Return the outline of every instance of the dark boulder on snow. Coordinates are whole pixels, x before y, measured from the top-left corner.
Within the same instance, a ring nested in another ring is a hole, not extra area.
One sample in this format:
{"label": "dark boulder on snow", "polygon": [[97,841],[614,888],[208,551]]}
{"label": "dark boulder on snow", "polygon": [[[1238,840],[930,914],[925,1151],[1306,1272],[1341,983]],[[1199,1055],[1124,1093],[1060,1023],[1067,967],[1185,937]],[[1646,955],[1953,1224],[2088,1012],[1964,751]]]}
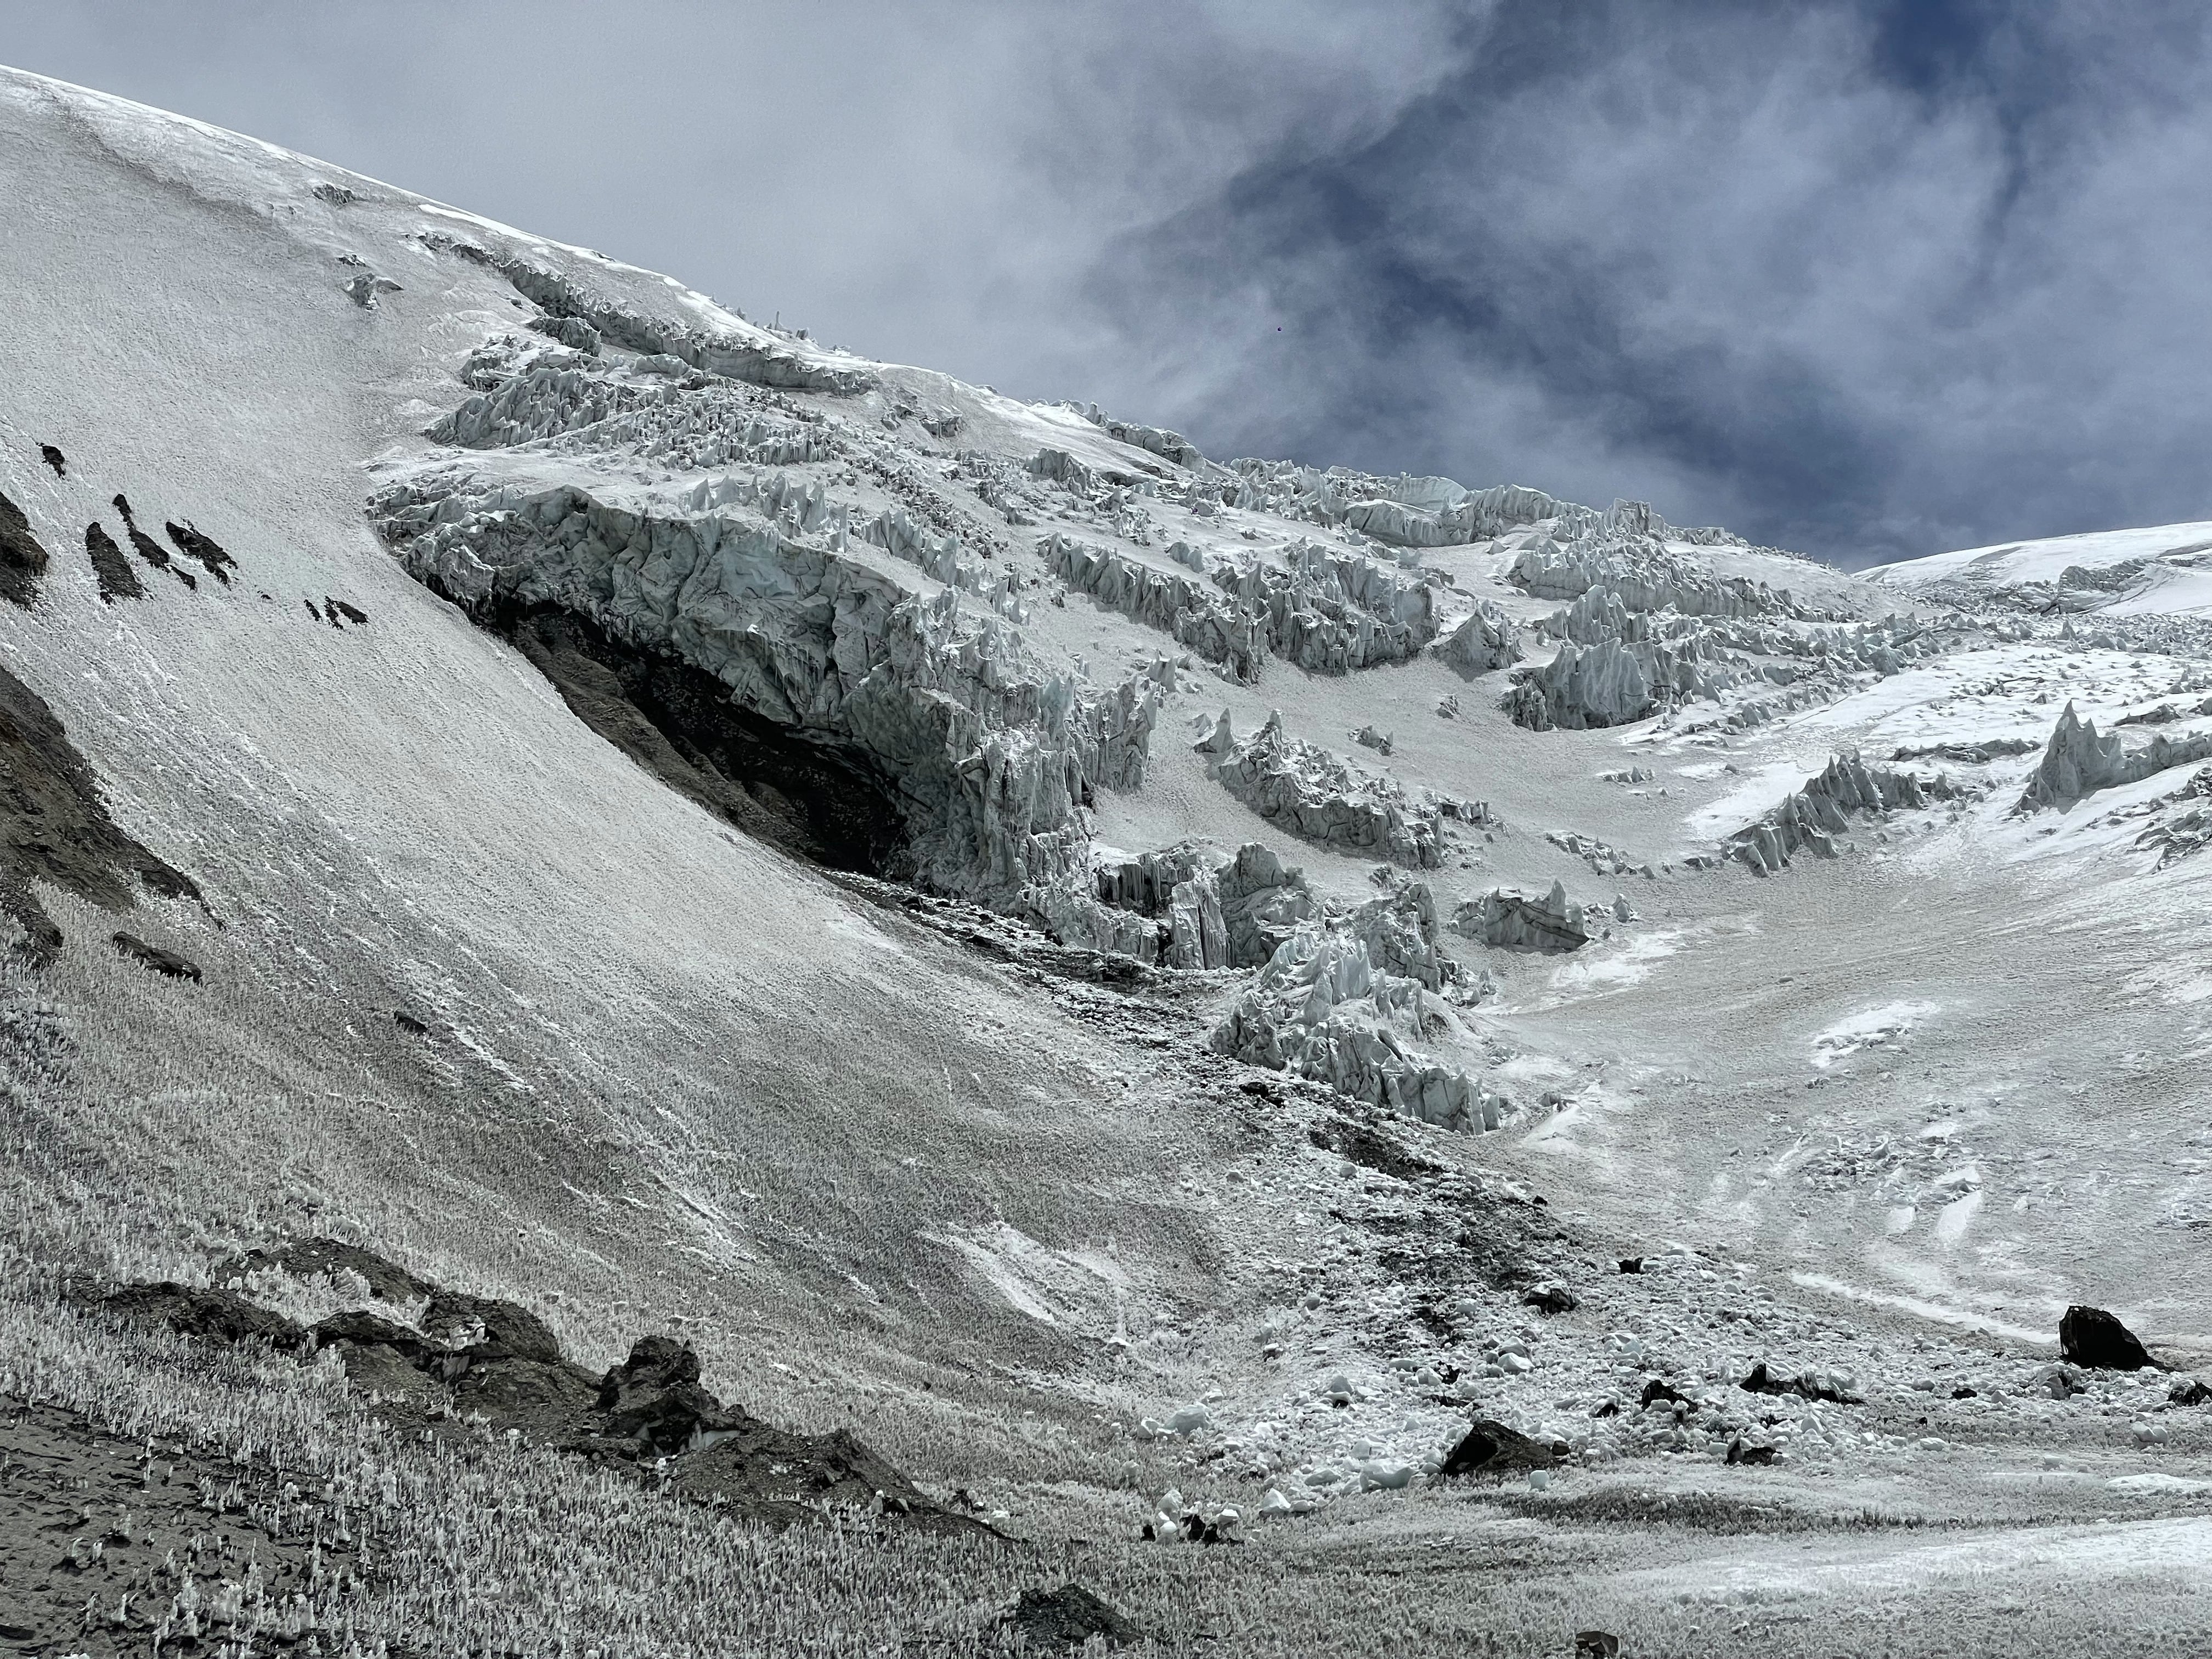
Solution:
{"label": "dark boulder on snow", "polygon": [[2078,1304],[2069,1306],[2060,1322],[2059,1336],[2062,1351],[2067,1362],[2085,1369],[2135,1370],[2154,1367],[2155,1364],[2141,1342],[2115,1316],[2101,1309]]}

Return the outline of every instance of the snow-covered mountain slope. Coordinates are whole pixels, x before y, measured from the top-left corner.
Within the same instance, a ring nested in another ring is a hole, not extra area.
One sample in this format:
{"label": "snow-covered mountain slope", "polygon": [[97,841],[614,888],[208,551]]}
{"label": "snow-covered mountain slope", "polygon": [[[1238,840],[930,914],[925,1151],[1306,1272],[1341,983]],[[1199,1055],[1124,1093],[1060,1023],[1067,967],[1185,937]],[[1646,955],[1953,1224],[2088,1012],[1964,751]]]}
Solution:
{"label": "snow-covered mountain slope", "polygon": [[2010,608],[2041,614],[2093,611],[2118,616],[2212,616],[2212,578],[2206,562],[2212,557],[2212,520],[2130,530],[2099,532],[1966,550],[1867,569],[1866,578],[1901,592],[1953,599],[1962,605]]}
{"label": "snow-covered mountain slope", "polygon": [[[2111,1304],[2173,1356],[2204,1345],[2203,1056],[2212,1046],[2201,850],[2212,836],[2212,670],[2186,527],[1960,554],[1856,577],[1622,502],[1595,510],[1530,489],[1206,457],[1178,434],[826,348],[649,273],[219,131],[33,76],[0,71],[5,384],[0,421],[0,664],[60,722],[112,818],[97,883],[16,815],[7,877],[60,931],[50,963],[9,969],[25,1236],[112,1267],[185,1273],[232,1244],[329,1230],[531,1303],[596,1364],[648,1324],[696,1340],[726,1395],[771,1399],[820,1427],[866,1419],[928,1479],[1271,1486],[1306,1504],[1416,1469],[1475,1405],[1602,1465],[1665,1438],[1638,1410],[1645,1369],[1717,1385],[1754,1363],[1851,1370],[1881,1409],[1927,1417],[1921,1372],[1982,1378],[1948,1413],[2027,1379],[2069,1302]],[[1735,1408],[1665,1432],[1695,1451],[1772,1433],[1861,1473],[1865,1443],[1796,1394],[1762,1425]],[[111,944],[118,927],[191,960],[197,980],[158,975]],[[149,859],[192,883],[113,910]],[[1558,1278],[1587,1305],[1537,1321],[1523,1293]]]}

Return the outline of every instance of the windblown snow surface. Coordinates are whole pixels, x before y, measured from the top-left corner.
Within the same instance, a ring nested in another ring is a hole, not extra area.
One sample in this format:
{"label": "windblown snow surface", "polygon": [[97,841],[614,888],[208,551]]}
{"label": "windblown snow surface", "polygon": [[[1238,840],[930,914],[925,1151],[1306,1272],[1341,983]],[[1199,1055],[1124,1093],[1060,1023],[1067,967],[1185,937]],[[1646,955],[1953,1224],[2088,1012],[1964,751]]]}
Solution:
{"label": "windblown snow surface", "polygon": [[[758,325],[676,281],[182,118],[14,71],[0,73],[0,485],[48,559],[25,604],[0,604],[0,665],[45,701],[91,766],[115,823],[206,896],[139,896],[127,917],[39,884],[65,943],[8,994],[67,1035],[68,1065],[24,1085],[80,1163],[34,1222],[152,1272],[289,1232],[335,1231],[532,1305],[595,1364],[647,1325],[696,1342],[725,1395],[774,1400],[823,1427],[866,1416],[925,1483],[982,1485],[1021,1414],[1025,1459],[1072,1425],[1127,1449],[1067,1469],[1143,1524],[1163,1496],[1239,1510],[1255,1540],[1472,1523],[1409,1497],[1477,1411],[1572,1451],[1510,1525],[1568,1527],[1601,1494],[1731,1494],[1808,1513],[1911,1512],[1937,1534],[1695,1536],[1600,1587],[1617,1604],[1686,1605],[1715,1653],[1832,1606],[1833,1651],[1880,1651],[1892,1624],[2121,1578],[2182,1583],[2212,1562],[2212,1441],[2160,1377],[2112,1376],[2057,1400],[2045,1375],[2069,1304],[2106,1305],[2185,1370],[2207,1346],[2212,1030],[2212,523],[1972,550],[1854,576],[1626,504],[1205,456],[1182,437],[1078,404],[1032,404]],[[1759,1363],[1841,1377],[1850,1404],[1738,1387]],[[1054,1535],[1055,1486],[1006,1474],[1006,1525]],[[191,960],[198,982],[148,973],[108,942],[118,925]],[[129,558],[143,594],[103,593],[89,524]],[[235,565],[202,562],[165,524],[211,537]],[[1523,1297],[1555,1280],[1580,1306],[1547,1315]]]}

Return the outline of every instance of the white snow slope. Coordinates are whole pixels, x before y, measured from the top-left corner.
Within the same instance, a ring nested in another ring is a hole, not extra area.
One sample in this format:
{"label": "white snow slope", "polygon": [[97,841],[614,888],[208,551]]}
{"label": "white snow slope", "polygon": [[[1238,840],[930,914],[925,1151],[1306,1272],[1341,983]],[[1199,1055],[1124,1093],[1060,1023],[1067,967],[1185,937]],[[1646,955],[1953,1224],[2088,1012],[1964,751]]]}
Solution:
{"label": "white snow slope", "polygon": [[[146,895],[125,918],[41,887],[68,944],[9,993],[71,1032],[72,1067],[42,1110],[87,1153],[51,1224],[119,1261],[165,1266],[278,1231],[330,1228],[537,1304],[596,1362],[651,1323],[694,1335],[726,1392],[842,1421],[807,1386],[882,1393],[957,1438],[1024,1408],[1135,1429],[1211,1392],[1215,1430],[1304,1504],[1386,1452],[1417,1462],[1462,1414],[1435,1399],[1450,1367],[1491,1414],[1561,1430],[1594,1464],[1653,1450],[1635,1417],[1591,1414],[1657,1359],[1717,1382],[1758,1357],[1853,1369],[1876,1402],[1927,1419],[1923,1376],[1983,1377],[1969,1415],[2020,1395],[2069,1302],[2107,1304],[2182,1364],[2205,1344],[2212,939],[2202,886],[2212,774],[2211,524],[1972,550],[1853,577],[1620,504],[1602,514],[1528,491],[1206,459],[1171,434],[1012,398],[763,327],[677,283],[225,132],[27,75],[0,70],[1,483],[52,558],[33,603],[0,608],[0,660],[60,717],[123,828],[201,884],[211,911]],[[791,814],[773,780],[708,811],[580,720],[528,651],[538,623],[588,628],[607,678],[682,671],[735,701],[754,742],[829,757],[876,788],[909,838],[876,886],[792,855],[745,813]],[[142,563],[146,597],[102,601],[84,541],[121,491],[146,529],[188,520],[236,558],[234,580],[183,582]],[[1379,1215],[1435,1217],[1433,1183],[1340,1153],[1348,1121],[1373,1122],[1455,1179],[1507,1249],[1569,1228],[1516,1281],[1450,1222],[1420,1262]],[[1526,1330],[1516,1285],[1547,1271],[1580,1279],[1586,1309]],[[119,925],[193,958],[197,985],[144,974],[106,943]],[[1790,1401],[1816,1455],[1850,1462],[1861,1443]],[[1190,842],[1157,892],[1120,866]]]}

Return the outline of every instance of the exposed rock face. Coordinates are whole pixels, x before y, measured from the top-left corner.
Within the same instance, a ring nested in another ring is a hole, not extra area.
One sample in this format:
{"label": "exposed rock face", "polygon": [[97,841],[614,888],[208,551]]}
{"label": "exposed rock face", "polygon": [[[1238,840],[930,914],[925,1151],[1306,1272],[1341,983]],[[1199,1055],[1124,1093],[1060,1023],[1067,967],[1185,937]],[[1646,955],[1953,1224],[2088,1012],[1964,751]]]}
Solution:
{"label": "exposed rock face", "polygon": [[[428,1293],[416,1325],[392,1303],[392,1317],[360,1309],[335,1314],[308,1331],[234,1290],[168,1284],[120,1285],[91,1299],[110,1316],[218,1342],[259,1341],[304,1358],[320,1346],[337,1352],[354,1386],[377,1390],[388,1411],[419,1425],[421,1406],[450,1401],[451,1417],[482,1416],[496,1432],[508,1431],[618,1470],[649,1474],[673,1494],[711,1504],[736,1518],[775,1525],[821,1522],[841,1511],[926,1530],[988,1534],[989,1529],[928,1499],[898,1470],[843,1430],[821,1437],[785,1432],[719,1399],[702,1385],[698,1355],[664,1335],[639,1338],[625,1360],[599,1374],[568,1361],[544,1322],[516,1304],[429,1287],[368,1251],[337,1246],[330,1256],[376,1282]],[[257,1255],[259,1267],[309,1268],[319,1257],[295,1249]]]}
{"label": "exposed rock face", "polygon": [[50,963],[64,938],[32,890],[33,879],[53,883],[105,909],[118,911],[131,908],[137,883],[168,897],[202,897],[197,884],[118,829],[106,813],[92,770],[44,701],[5,670],[0,670],[0,908],[22,927],[27,937],[21,947],[34,966]]}
{"label": "exposed rock face", "polygon": [[187,523],[166,522],[165,529],[173,544],[185,555],[199,562],[207,571],[226,586],[230,581],[229,570],[236,568],[236,560],[210,537]]}
{"label": "exposed rock face", "polygon": [[1553,1467],[1566,1455],[1566,1448],[1559,1443],[1533,1438],[1491,1419],[1476,1418],[1437,1470],[1437,1478],[1447,1480],[1471,1474],[1504,1474]]}
{"label": "exposed rock face", "polygon": [[1495,889],[1478,901],[1463,902],[1452,920],[1455,930],[1496,948],[1558,951],[1572,951],[1589,942],[1591,935],[1584,908],[1569,900],[1562,884],[1558,882],[1540,900],[1511,890]]}
{"label": "exposed rock face", "polygon": [[144,588],[126,556],[97,521],[88,525],[85,533],[86,553],[94,567],[101,600],[108,605],[121,598],[135,599],[143,597]]}
{"label": "exposed rock face", "polygon": [[1784,868],[1790,857],[1803,850],[1824,859],[1837,856],[1833,837],[1847,830],[1850,814],[1881,814],[1907,808],[1924,808],[1935,799],[1948,799],[1955,793],[1947,778],[1923,781],[1915,775],[1865,764],[1854,754],[1838,754],[1823,770],[1754,823],[1729,838],[1729,854],[1761,875]]}
{"label": "exposed rock face", "polygon": [[1261,816],[1316,842],[1372,854],[1412,868],[1433,868],[1441,863],[1441,842],[1435,810],[1410,803],[1395,781],[1359,774],[1328,750],[1286,737],[1278,711],[1254,737],[1217,761],[1213,770],[1225,788]]}
{"label": "exposed rock face", "polygon": [[36,538],[22,509],[3,494],[0,494],[0,598],[27,608],[33,602],[48,562],[48,555]]}
{"label": "exposed rock face", "polygon": [[1019,638],[991,617],[973,623],[961,614],[955,589],[923,600],[839,551],[788,511],[773,520],[738,504],[697,517],[659,520],[605,504],[573,488],[491,487],[455,473],[392,484],[371,503],[375,523],[416,577],[477,615],[551,605],[576,612],[617,642],[672,653],[720,683],[736,708],[802,740],[841,750],[893,782],[911,833],[895,870],[929,886],[1009,904],[1031,886],[1088,887],[1088,837],[1079,809],[1093,787],[1132,787],[1140,781],[1157,708],[1153,688],[1135,678],[1104,696],[1043,669]]}
{"label": "exposed rock face", "polygon": [[1510,665],[1522,658],[1521,628],[1496,606],[1484,602],[1435,648],[1437,655],[1464,677],[1474,678]]}
{"label": "exposed rock face", "polygon": [[140,557],[151,567],[169,571],[191,587],[197,587],[197,580],[190,572],[173,564],[169,551],[138,527],[125,495],[119,493],[113,497],[113,504],[125,522],[127,538]]}
{"label": "exposed rock face", "polygon": [[2045,807],[2067,808],[2081,798],[2105,788],[2142,781],[2162,770],[2212,757],[2212,733],[2174,740],[2160,734],[2141,749],[2128,750],[2117,733],[2099,735],[2094,722],[2081,721],[2070,700],[2061,714],[2042,760],[2022,795],[2017,810],[2026,811]]}
{"label": "exposed rock face", "polygon": [[2140,1341],[2116,1316],[2103,1310],[2079,1304],[2069,1306],[2060,1321],[2059,1337],[2064,1360],[2085,1369],[2136,1370],[2154,1368],[2155,1363]]}

